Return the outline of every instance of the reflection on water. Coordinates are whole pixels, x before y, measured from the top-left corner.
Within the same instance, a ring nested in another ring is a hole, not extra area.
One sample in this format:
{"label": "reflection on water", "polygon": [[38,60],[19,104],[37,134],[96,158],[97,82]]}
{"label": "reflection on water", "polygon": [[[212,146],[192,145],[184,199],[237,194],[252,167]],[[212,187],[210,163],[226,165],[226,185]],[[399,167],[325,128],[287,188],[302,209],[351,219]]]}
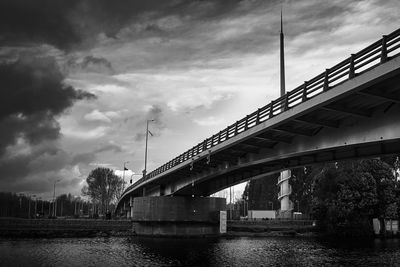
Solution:
{"label": "reflection on water", "polygon": [[210,239],[175,239],[130,237],[132,238],[115,237],[111,238],[75,238],[53,239],[20,239],[16,240],[0,239],[0,266],[157,266],[400,266],[400,243],[398,239],[364,241],[364,242],[323,241],[312,238],[292,238],[288,237],[258,238]]}

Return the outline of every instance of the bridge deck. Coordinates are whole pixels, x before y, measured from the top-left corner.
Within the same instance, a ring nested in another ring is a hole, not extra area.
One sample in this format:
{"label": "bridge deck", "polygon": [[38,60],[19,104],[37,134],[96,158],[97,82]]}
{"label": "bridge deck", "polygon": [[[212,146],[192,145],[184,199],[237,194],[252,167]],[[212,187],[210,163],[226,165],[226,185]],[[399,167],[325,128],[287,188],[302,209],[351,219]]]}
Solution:
{"label": "bridge deck", "polygon": [[[240,160],[250,161],[253,156],[258,154],[262,151],[275,150],[282,144],[291,144],[296,139],[304,137],[313,137],[323,130],[330,129],[335,130],[347,125],[353,124],[360,120],[371,118],[377,111],[386,112],[400,102],[399,88],[391,85],[400,83],[400,61],[397,57],[400,51],[400,28],[381,39],[310,80],[284,95],[238,121],[156,169],[126,189],[122,198],[143,186],[159,183],[161,178],[163,184],[188,177],[195,177],[200,176],[211,169],[226,169],[230,166],[236,166]],[[297,166],[323,161],[347,158],[340,153],[349,153],[344,147],[342,152],[328,153],[325,157],[322,150],[319,155],[320,159],[315,156],[297,157]],[[262,168],[255,171],[254,164],[249,165],[248,173],[249,177],[257,176],[257,172],[262,173],[294,165],[287,160],[278,158],[274,162],[270,162]],[[226,185],[215,186],[215,190]],[[243,173],[245,167],[241,166],[241,172]],[[189,193],[181,190],[182,194]],[[172,188],[172,192],[179,188]],[[386,148],[390,150],[390,145]],[[362,151],[357,152],[361,155]]]}

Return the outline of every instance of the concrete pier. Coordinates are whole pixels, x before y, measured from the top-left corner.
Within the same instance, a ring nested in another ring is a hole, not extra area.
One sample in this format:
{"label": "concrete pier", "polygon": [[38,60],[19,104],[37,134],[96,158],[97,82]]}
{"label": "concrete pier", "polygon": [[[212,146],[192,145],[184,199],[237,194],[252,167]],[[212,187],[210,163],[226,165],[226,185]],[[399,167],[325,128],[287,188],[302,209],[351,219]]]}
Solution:
{"label": "concrete pier", "polygon": [[133,231],[139,235],[164,236],[208,236],[219,235],[219,211],[226,210],[226,202],[225,198],[194,197],[169,197],[161,196],[159,197],[140,197],[134,198],[131,208],[131,218],[133,222]]}

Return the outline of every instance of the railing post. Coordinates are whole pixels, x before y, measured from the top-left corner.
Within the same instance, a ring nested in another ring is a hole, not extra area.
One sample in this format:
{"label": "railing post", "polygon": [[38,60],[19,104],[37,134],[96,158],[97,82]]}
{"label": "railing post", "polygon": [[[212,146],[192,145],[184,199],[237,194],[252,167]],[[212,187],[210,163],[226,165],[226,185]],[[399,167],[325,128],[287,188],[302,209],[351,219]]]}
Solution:
{"label": "railing post", "polygon": [[270,104],[269,117],[270,118],[274,117],[273,116],[273,110],[274,100],[272,100]]}
{"label": "railing post", "polygon": [[238,133],[238,121],[236,121],[235,126],[235,137]]}
{"label": "railing post", "polygon": [[245,125],[244,129],[247,130],[248,128],[248,121],[249,115],[246,115],[245,124]]}
{"label": "railing post", "polygon": [[383,35],[382,40],[381,58],[381,63],[383,63],[387,61],[387,35]]}
{"label": "railing post", "polygon": [[355,54],[351,54],[350,60],[349,73],[349,79],[351,79],[355,77],[355,65],[354,67],[355,63],[354,65],[355,58]]}
{"label": "railing post", "polygon": [[229,135],[229,125],[226,129],[226,139],[224,140],[228,140],[230,138]]}
{"label": "railing post", "polygon": [[302,98],[302,102],[303,102],[307,101],[308,97],[307,99],[307,81],[305,81],[303,87]]}
{"label": "railing post", "polygon": [[257,126],[260,122],[260,108],[258,108],[256,116],[256,124]]}
{"label": "railing post", "polygon": [[328,91],[329,89],[329,71],[331,70],[327,69],[326,69],[325,73],[324,82],[323,91]]}
{"label": "railing post", "polygon": [[206,138],[203,142],[203,151],[207,150],[207,140]]}
{"label": "railing post", "polygon": [[285,96],[284,100],[284,104],[283,111],[284,111],[288,110],[289,106],[289,93],[286,93]]}
{"label": "railing post", "polygon": [[222,132],[221,130],[218,134],[218,144],[221,143],[221,132]]}

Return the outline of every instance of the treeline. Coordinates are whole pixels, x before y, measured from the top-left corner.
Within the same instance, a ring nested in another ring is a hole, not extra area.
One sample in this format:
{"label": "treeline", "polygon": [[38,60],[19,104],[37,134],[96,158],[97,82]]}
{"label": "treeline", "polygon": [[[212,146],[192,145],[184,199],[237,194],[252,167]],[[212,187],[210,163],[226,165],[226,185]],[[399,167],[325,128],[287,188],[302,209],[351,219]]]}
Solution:
{"label": "treeline", "polygon": [[0,192],[0,217],[32,218],[72,217],[91,216],[98,213],[98,205],[86,201],[79,197],[75,197],[70,194],[64,194],[57,197],[55,202],[47,200],[43,200],[33,195],[26,195],[7,192]]}
{"label": "treeline", "polygon": [[113,212],[118,199],[122,194],[125,184],[123,179],[114,174],[113,170],[106,168],[96,168],[90,172],[86,180],[87,186],[82,187],[82,195],[91,201],[87,201],[79,197],[75,197],[70,194],[65,194],[57,196],[56,200],[44,200],[37,197],[33,194],[27,195],[4,192],[0,192],[0,217],[36,218],[73,217],[87,217],[96,218],[103,215],[109,214]]}
{"label": "treeline", "polygon": [[[399,170],[400,165],[398,156],[381,159],[354,160],[310,166],[292,169],[292,177],[290,181],[292,189],[291,200],[293,204],[293,211],[298,211],[314,219],[318,220],[321,230],[331,234],[356,235],[364,235],[372,232],[372,218],[387,219],[398,219],[400,214],[400,193]],[[275,210],[280,208],[277,199],[278,188],[276,184],[279,173],[261,179],[249,181],[242,198],[249,200],[249,209],[271,209],[273,202]]]}

